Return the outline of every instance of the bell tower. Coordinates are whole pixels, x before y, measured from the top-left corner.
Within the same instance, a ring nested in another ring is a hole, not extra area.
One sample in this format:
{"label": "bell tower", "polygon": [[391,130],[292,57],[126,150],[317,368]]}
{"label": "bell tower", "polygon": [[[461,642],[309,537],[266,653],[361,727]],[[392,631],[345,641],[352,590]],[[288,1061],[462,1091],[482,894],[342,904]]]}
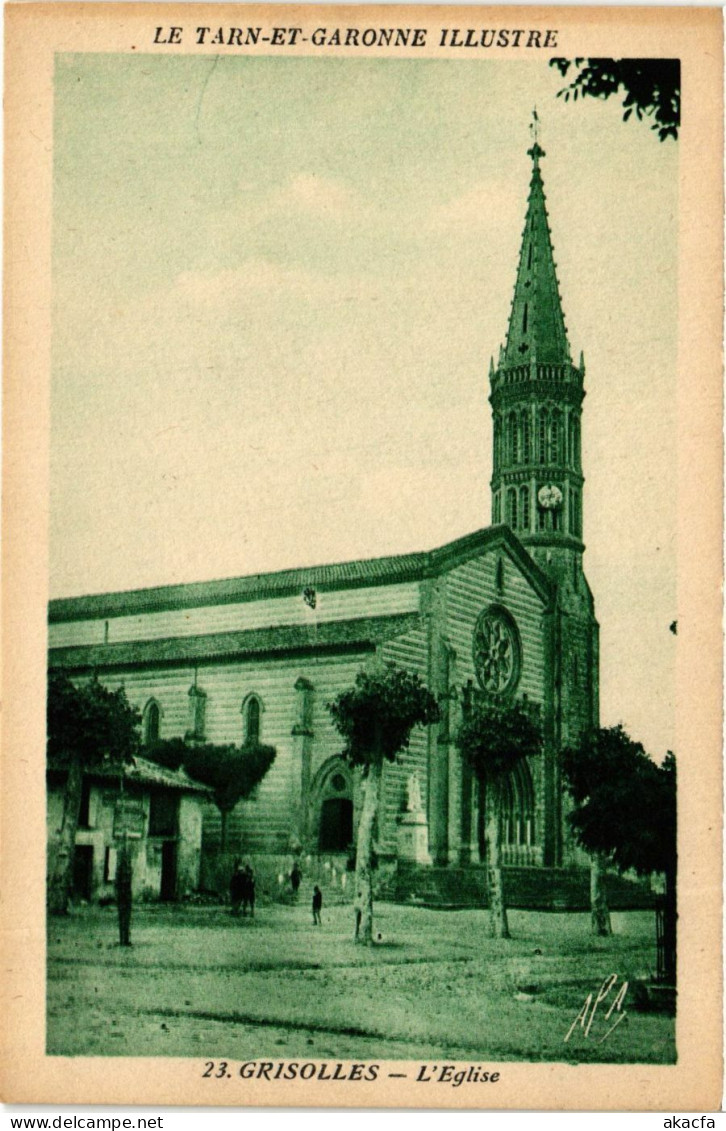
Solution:
{"label": "bell tower", "polygon": [[527,210],[506,342],[500,349],[498,363],[490,362],[490,400],[493,416],[494,452],[491,486],[493,523],[507,523],[543,571],[576,591],[582,586],[583,520],[583,478],[581,466],[581,416],[585,367],[582,353],[577,367],[572,361],[558,284],[540,164],[545,154],[539,143],[536,110],[532,122],[533,144],[528,151],[532,164]]}

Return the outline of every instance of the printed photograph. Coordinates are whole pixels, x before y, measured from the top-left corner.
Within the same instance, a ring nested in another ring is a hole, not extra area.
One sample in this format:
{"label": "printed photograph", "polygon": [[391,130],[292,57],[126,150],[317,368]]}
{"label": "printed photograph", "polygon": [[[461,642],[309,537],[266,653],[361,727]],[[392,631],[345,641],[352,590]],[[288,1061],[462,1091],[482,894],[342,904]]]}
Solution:
{"label": "printed photograph", "polygon": [[676,781],[677,503],[678,208],[680,81],[679,59],[517,57],[397,58],[59,52],[53,77],[52,322],[47,734],[47,1054],[53,1057],[197,1057],[215,1079],[240,1061],[245,1079],[377,1079],[382,1061],[408,1061],[452,1087],[495,1084],[492,1061],[675,1064],[677,917]]}

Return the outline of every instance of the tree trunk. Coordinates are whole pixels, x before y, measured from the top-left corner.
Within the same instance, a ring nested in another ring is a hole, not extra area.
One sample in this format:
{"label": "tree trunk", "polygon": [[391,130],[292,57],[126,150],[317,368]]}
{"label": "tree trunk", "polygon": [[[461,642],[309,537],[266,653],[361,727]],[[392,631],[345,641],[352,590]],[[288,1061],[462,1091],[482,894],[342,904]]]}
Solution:
{"label": "tree trunk", "polygon": [[373,830],[375,820],[378,810],[382,769],[381,760],[375,760],[369,764],[363,783],[363,802],[357,837],[356,856],[355,942],[365,945],[373,945],[373,899],[372,876]]}
{"label": "tree trunk", "polygon": [[69,764],[64,799],[62,823],[57,837],[55,859],[53,860],[47,895],[48,909],[51,914],[60,915],[67,914],[71,891],[76,836],[82,795],[83,768],[79,759],[74,757]]}
{"label": "tree trunk", "polygon": [[500,789],[494,784],[488,781],[485,800],[486,808],[487,870],[490,913],[492,937],[505,939],[510,937],[504,894],[503,880],[500,856],[499,829],[500,807]]}
{"label": "tree trunk", "polygon": [[599,853],[593,853],[591,857],[590,879],[591,929],[592,934],[601,937],[606,937],[612,934],[611,923],[605,888],[605,871],[603,855]]}

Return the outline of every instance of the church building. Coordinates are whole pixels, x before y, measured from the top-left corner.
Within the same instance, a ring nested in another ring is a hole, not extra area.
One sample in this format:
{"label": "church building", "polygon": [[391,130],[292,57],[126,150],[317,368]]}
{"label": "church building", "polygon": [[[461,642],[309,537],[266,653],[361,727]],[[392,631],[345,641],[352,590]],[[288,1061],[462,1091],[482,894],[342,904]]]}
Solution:
{"label": "church building", "polygon": [[[578,855],[567,834],[557,751],[598,720],[598,629],[593,600],[583,569],[583,483],[581,445],[584,361],[573,364],[558,285],[540,164],[545,154],[535,139],[524,230],[506,341],[489,370],[489,399],[493,416],[492,525],[430,551],[205,582],[56,600],[49,607],[49,664],[76,679],[95,673],[109,686],[121,686],[142,713],[144,742],[173,737],[237,744],[256,738],[277,748],[276,761],[251,798],[239,804],[229,822],[228,852],[253,858],[256,868],[274,875],[294,853],[344,864],[354,840],[358,800],[357,777],[340,757],[342,743],[325,706],[370,663],[390,661],[418,673],[441,704],[441,722],[416,732],[399,763],[385,765],[377,838],[378,860],[430,867],[472,867],[485,858],[484,819],[479,790],[453,742],[464,690],[470,682],[493,699],[525,699],[539,708],[545,736],[544,754],[519,767],[508,783],[501,831],[503,864],[533,870],[573,865]],[[209,863],[220,848],[220,814],[207,803],[202,848]]]}

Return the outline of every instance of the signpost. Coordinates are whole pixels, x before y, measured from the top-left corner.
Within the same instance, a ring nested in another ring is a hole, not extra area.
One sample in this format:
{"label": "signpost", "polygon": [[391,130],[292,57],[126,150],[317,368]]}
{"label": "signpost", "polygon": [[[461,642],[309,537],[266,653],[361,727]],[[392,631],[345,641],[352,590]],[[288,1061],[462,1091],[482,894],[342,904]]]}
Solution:
{"label": "signpost", "polygon": [[119,926],[119,938],[121,946],[130,946],[130,926],[132,902],[132,884],[133,874],[129,839],[142,839],[146,825],[146,810],[142,801],[128,798],[124,794],[124,778],[122,773],[120,780],[120,793],[114,809],[113,837],[122,841],[118,858],[115,881]]}
{"label": "signpost", "polygon": [[119,839],[125,841],[129,839],[141,839],[144,834],[146,822],[146,811],[142,801],[128,798],[122,795],[117,801],[114,809],[113,832],[114,839]]}

